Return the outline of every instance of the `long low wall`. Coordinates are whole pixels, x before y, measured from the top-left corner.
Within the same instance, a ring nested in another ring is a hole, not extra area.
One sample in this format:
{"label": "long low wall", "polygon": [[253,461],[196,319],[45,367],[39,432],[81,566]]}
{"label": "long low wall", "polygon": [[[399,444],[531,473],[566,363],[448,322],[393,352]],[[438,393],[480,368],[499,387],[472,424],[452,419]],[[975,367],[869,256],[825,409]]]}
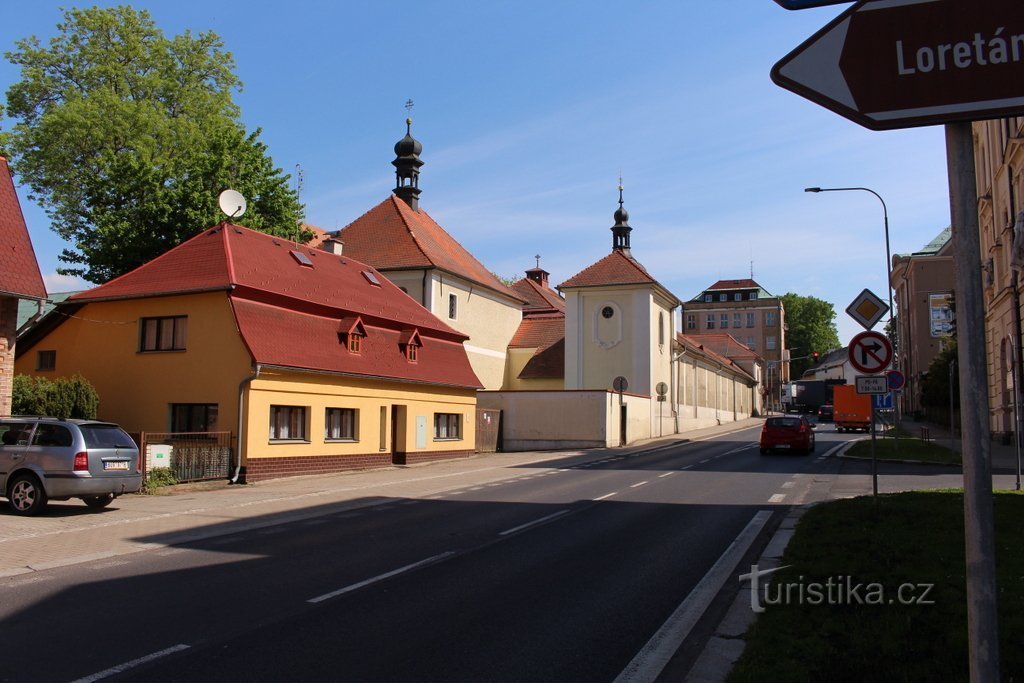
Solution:
{"label": "long low wall", "polygon": [[553,391],[531,391],[479,392],[477,398],[479,408],[501,409],[501,446],[503,451],[519,451],[606,447],[618,446],[621,442],[622,406],[626,409],[626,443],[651,437],[650,398],[625,394],[621,396],[615,393],[602,390]]}

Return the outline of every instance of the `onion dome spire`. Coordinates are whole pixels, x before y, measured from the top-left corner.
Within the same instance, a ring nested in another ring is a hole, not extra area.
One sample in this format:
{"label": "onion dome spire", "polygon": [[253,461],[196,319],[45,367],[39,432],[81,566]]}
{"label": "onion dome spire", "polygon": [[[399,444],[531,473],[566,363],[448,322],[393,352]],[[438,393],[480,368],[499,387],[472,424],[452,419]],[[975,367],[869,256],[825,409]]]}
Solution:
{"label": "onion dome spire", "polygon": [[418,211],[418,198],[421,191],[418,186],[419,170],[424,162],[418,157],[422,150],[422,144],[411,136],[411,118],[406,118],[407,131],[405,136],[394,146],[396,157],[391,163],[396,167],[396,186],[394,190],[394,194],[405,201],[412,209]]}
{"label": "onion dome spire", "polygon": [[619,208],[614,212],[615,225],[610,229],[613,233],[613,251],[621,251],[627,256],[631,256],[630,249],[630,233],[633,229],[628,225],[629,215],[624,207],[623,192],[624,189],[620,179],[620,183],[618,187],[619,193]]}

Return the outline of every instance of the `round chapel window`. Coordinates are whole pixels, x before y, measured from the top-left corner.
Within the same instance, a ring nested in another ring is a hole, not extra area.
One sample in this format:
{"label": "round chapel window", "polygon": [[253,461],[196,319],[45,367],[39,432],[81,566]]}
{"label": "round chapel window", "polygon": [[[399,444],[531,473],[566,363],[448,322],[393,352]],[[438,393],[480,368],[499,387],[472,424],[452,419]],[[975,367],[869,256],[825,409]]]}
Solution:
{"label": "round chapel window", "polygon": [[614,315],[614,309],[610,306],[606,306],[602,308],[601,314],[604,318],[609,319]]}

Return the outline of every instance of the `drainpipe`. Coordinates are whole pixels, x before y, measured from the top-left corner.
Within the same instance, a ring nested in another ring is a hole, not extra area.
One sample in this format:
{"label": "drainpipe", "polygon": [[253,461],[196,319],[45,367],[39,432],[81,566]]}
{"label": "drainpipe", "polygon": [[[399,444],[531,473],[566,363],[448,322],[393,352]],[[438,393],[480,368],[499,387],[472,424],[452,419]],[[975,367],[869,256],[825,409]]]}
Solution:
{"label": "drainpipe", "polygon": [[685,346],[679,353],[674,356],[670,357],[670,369],[672,376],[672,382],[670,386],[671,392],[672,410],[672,414],[674,421],[674,433],[680,433],[679,420],[679,412],[677,403],[679,398],[679,391],[677,385],[679,381],[677,365],[686,354]]}
{"label": "drainpipe", "polygon": [[243,442],[244,426],[244,402],[246,390],[253,380],[260,376],[261,366],[258,362],[255,367],[255,372],[241,381],[239,384],[238,405],[238,422],[237,451],[234,475],[229,480],[229,484],[246,484],[245,475],[245,469],[242,465]]}

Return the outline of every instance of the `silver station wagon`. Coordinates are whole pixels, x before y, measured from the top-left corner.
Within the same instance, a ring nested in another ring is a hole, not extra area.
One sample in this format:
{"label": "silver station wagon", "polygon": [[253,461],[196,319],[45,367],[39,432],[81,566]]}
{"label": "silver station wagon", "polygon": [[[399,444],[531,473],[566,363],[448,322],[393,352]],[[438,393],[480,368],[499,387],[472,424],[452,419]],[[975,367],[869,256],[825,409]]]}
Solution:
{"label": "silver station wagon", "polygon": [[48,501],[80,498],[91,508],[103,508],[119,495],[140,490],[142,482],[138,448],[130,436],[116,424],[92,420],[16,417],[0,418],[0,493],[8,499],[10,510],[17,515],[35,515],[44,509]]}

